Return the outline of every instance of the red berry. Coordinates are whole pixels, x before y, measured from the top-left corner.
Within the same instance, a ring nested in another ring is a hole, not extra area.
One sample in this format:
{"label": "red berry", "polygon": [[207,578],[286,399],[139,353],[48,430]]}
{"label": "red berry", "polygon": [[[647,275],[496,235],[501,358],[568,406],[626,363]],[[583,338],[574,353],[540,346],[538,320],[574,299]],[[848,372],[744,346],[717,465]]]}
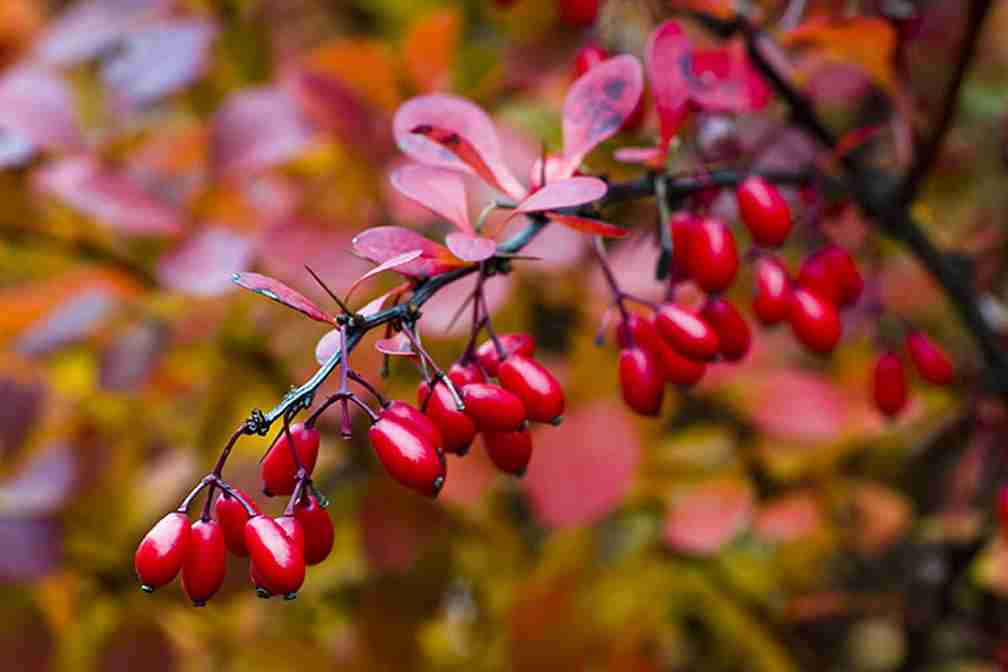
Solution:
{"label": "red berry", "polygon": [[687,267],[688,275],[706,292],[719,292],[728,288],[734,280],[739,264],[735,240],[731,231],[721,220],[708,217],[699,221],[691,236],[688,251]]}
{"label": "red berry", "polygon": [[317,498],[313,495],[309,494],[306,500],[302,500],[295,505],[294,514],[304,530],[304,554],[305,562],[309,565],[316,565],[325,560],[331,552],[334,541],[334,526],[330,515],[326,508],[322,507]]}
{"label": "red berry", "polygon": [[255,583],[270,593],[288,596],[296,593],[303,583],[305,575],[305,564],[302,550],[278,522],[268,517],[260,515],[249,519],[245,527],[245,544],[248,549]]}
{"label": "red berry", "polygon": [[842,331],[842,325],[838,311],[832,303],[805,289],[794,290],[792,306],[789,317],[794,336],[809,349],[820,354],[826,354],[832,351],[839,341]]}
{"label": "red berry", "polygon": [[509,432],[484,432],[483,436],[485,448],[490,459],[499,470],[517,476],[521,476],[525,473],[532,454],[533,447],[530,433],[526,427],[517,431]]}
{"label": "red berry", "polygon": [[392,418],[382,418],[372,425],[369,431],[369,437],[372,446],[385,469],[392,477],[403,485],[429,497],[435,497],[443,486],[445,479],[445,465],[444,456],[435,445],[412,426]]}
{"label": "red berry", "polygon": [[685,277],[689,272],[689,265],[690,249],[694,235],[699,228],[702,218],[687,211],[681,211],[672,215],[669,219],[668,224],[673,247],[672,252],[672,265],[677,272]]}
{"label": "red berry", "polygon": [[621,350],[619,361],[619,380],[624,401],[634,411],[643,415],[657,415],[662,405],[665,383],[660,364],[654,355],[640,347],[632,347]]}
{"label": "red berry", "polygon": [[656,323],[659,333],[664,338],[683,355],[692,359],[708,361],[714,359],[720,351],[720,345],[717,333],[699,316],[688,310],[674,304],[662,304],[656,314]]}
{"label": "red berry", "polygon": [[620,322],[616,331],[616,339],[620,348],[626,348],[638,346],[656,353],[663,341],[658,332],[654,321],[635,314],[629,314],[626,319]]}
{"label": "red berry", "polygon": [[512,355],[499,365],[498,374],[502,387],[513,393],[523,402],[528,419],[538,422],[554,422],[564,413],[565,401],[563,390],[560,384],[550,371],[536,360],[522,355]]}
{"label": "red berry", "polygon": [[476,362],[463,363],[461,362],[456,362],[448,369],[448,377],[456,387],[461,387],[467,384],[477,382],[481,383],[486,382],[486,378]]}
{"label": "red berry", "polygon": [[526,419],[526,410],[520,398],[511,392],[497,385],[486,383],[474,383],[462,387],[461,394],[465,407],[465,413],[471,417],[480,431],[517,431]]}
{"label": "red berry", "polygon": [[171,582],[179,572],[186,557],[190,533],[190,524],[188,518],[184,513],[172,512],[163,517],[145,536],[139,545],[134,558],[134,568],[145,592],[150,592]]}
{"label": "red berry", "polygon": [[202,606],[221,588],[226,572],[226,548],[224,535],[218,523],[212,520],[205,521],[199,520],[192,524],[185,558],[182,569],[182,585],[187,595],[196,606]]}
{"label": "red berry", "polygon": [[573,78],[577,79],[595,66],[610,58],[610,54],[604,49],[596,45],[587,45],[578,50],[575,57]]}
{"label": "red berry", "polygon": [[798,283],[839,307],[848,307],[854,304],[862,293],[864,284],[855,262],[847,251],[835,245],[831,245],[806,258],[799,270]]}
{"label": "red berry", "polygon": [[751,342],[751,336],[749,327],[744,318],[733,304],[726,300],[718,297],[710,297],[706,303],[701,313],[702,317],[718,336],[720,354],[726,361],[737,361],[741,359],[748,353]]}
{"label": "red berry", "polygon": [[890,417],[894,417],[902,411],[907,402],[907,383],[903,365],[898,355],[891,352],[886,352],[879,356],[874,370],[873,383],[873,393],[876,406],[880,412]]}
{"label": "red berry", "polygon": [[600,0],[558,0],[558,8],[561,19],[566,23],[574,27],[588,26],[594,22],[597,16],[600,2]]}
{"label": "red berry", "polygon": [[1002,534],[1008,539],[1008,485],[1002,485],[998,492],[997,512]]}
{"label": "red berry", "polygon": [[753,311],[762,324],[769,326],[787,320],[793,300],[790,280],[787,271],[779,261],[771,257],[761,257],[756,263],[756,281],[755,294],[752,305]]}
{"label": "red berry", "polygon": [[654,317],[646,318],[636,315],[630,315],[628,319],[620,324],[617,331],[617,340],[620,347],[625,348],[636,346],[648,351],[657,360],[665,381],[677,385],[692,385],[699,381],[705,373],[706,365],[702,362],[685,357],[662,338],[657,329]]}
{"label": "red berry", "polygon": [[[535,341],[531,336],[525,333],[499,334],[498,340],[506,355],[519,354],[531,357],[535,352]],[[496,376],[500,360],[495,346],[492,340],[488,340],[479,346],[476,352],[479,363],[489,376]]]}
{"label": "red berry", "polygon": [[302,524],[292,515],[285,515],[274,518],[275,522],[281,527],[293,544],[303,552],[305,541],[305,533]]}
{"label": "red berry", "polygon": [[[230,552],[239,557],[245,557],[249,554],[244,543],[244,527],[250,517],[238,499],[225,492],[221,492],[215,503],[214,515],[221,527],[225,543]],[[254,502],[242,492],[233,486],[231,487],[251,505],[256,514],[260,513]]]}
{"label": "red berry", "polygon": [[[291,495],[295,487],[297,470],[286,432],[282,432],[266,454],[260,464],[260,469],[264,493],[270,496],[277,495]],[[309,476],[312,472],[317,460],[320,436],[317,429],[307,427],[300,422],[290,426],[290,434],[293,439],[299,460]]]}
{"label": "red berry", "polygon": [[442,437],[439,429],[432,420],[418,409],[402,401],[394,400],[381,412],[380,417],[388,417],[411,426],[438,449],[442,449]]}
{"label": "red berry", "polygon": [[785,242],[792,228],[792,222],[790,209],[786,201],[775,186],[760,176],[750,176],[737,186],[736,197],[740,215],[742,220],[758,244],[773,247],[779,246]]}
{"label": "red berry", "polygon": [[425,413],[439,429],[443,443],[443,449],[447,452],[462,456],[468,451],[476,433],[476,423],[466,413],[457,409],[453,398],[447,387],[442,383],[437,384],[431,396],[429,385],[425,382],[421,382],[417,391],[417,403],[422,408],[426,405]]}
{"label": "red berry", "polygon": [[934,385],[949,385],[954,379],[954,370],[952,362],[943,349],[928,338],[923,332],[915,331],[908,334],[905,339],[905,344],[915,368],[921,377]]}

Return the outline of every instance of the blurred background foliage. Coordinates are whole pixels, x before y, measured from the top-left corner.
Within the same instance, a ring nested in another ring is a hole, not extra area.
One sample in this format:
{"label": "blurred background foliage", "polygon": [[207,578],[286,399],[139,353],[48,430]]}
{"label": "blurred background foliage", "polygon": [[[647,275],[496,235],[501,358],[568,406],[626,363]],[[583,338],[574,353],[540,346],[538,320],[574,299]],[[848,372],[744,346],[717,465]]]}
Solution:
{"label": "blurred background foliage", "polygon": [[[339,289],[369,267],[348,253],[351,235],[369,226],[395,222],[442,234],[444,227],[391,191],[385,177],[398,162],[389,124],[397,105],[415,93],[447,89],[474,99],[496,115],[512,164],[528,167],[545,144],[559,146],[559,111],[576,49],[590,39],[639,56],[650,29],[673,8],[723,9],[724,2],[607,2],[594,29],[566,26],[553,2],[398,0],[90,0],[77,3],[3,0],[0,12],[0,332],[0,650],[8,670],[600,670],[994,670],[991,654],[1005,630],[1008,554],[991,527],[992,456],[1005,449],[1003,410],[974,394],[920,388],[900,420],[886,424],[872,408],[867,390],[878,327],[871,311],[851,314],[843,347],[829,361],[810,358],[786,334],[758,330],[746,364],[714,369],[696,391],[672,395],[658,421],[637,420],[618,401],[615,348],[592,343],[607,297],[582,237],[551,229],[529,252],[543,258],[489,284],[498,329],[529,329],[566,387],[572,407],[562,427],[536,429],[536,453],[522,481],[498,476],[478,446],[465,460],[450,459],[447,488],[433,504],[392,483],[369,452],[362,423],[349,443],[327,425],[317,478],[337,525],[336,549],[291,603],[255,599],[244,563],[233,559],[224,591],[205,609],[193,609],[175,585],[150,597],[139,592],[130,561],[138,539],[206,472],[232,429],[255,407],[266,408],[313,371],[319,327],[274,304],[231,289],[230,271],[258,268],[325,302],[302,268],[306,262]],[[964,2],[923,0],[911,3],[809,1],[807,17],[906,4],[919,15],[896,29],[884,21],[796,35],[780,29],[801,82],[839,128],[861,128],[901,104],[913,124],[924,123],[950,69]],[[972,256],[994,316],[1004,296],[1004,117],[1008,76],[1008,3],[997,2],[942,161],[917,212],[940,244]],[[839,204],[824,214],[824,229],[866,256],[874,293],[901,317],[927,326],[969,371],[973,348],[935,287],[900,249],[868,235],[857,211]],[[715,143],[727,123],[750,148],[771,127],[782,133],[755,158],[756,165],[796,165],[811,151],[775,107],[761,118],[698,121],[698,143]],[[428,305],[422,325],[434,356],[447,365],[461,350],[465,324],[444,331],[465,290],[453,287]],[[651,296],[654,250],[641,237],[614,249],[614,268],[628,290]],[[267,439],[241,441],[225,475],[248,492],[258,491],[257,462]],[[384,388],[412,401],[418,374],[397,364]],[[355,352],[355,368],[377,378],[381,357],[367,343]],[[621,222],[653,222],[652,204],[637,204],[620,213]],[[634,174],[598,151],[591,167],[617,177]],[[906,125],[893,131],[885,159],[900,163]],[[637,136],[619,142],[647,142],[657,125],[651,117]],[[774,17],[793,2],[752,2]],[[361,302],[392,281],[379,279],[356,293]]]}

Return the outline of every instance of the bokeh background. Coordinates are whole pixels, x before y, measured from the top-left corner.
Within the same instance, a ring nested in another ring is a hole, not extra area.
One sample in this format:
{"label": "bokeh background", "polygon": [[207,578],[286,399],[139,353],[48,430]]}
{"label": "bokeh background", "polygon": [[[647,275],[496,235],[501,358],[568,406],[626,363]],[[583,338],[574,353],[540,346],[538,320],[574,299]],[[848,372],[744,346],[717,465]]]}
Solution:
{"label": "bokeh background", "polygon": [[[443,225],[390,191],[386,174],[402,161],[391,140],[390,119],[399,103],[421,91],[454,91],[480,102],[497,120],[509,160],[523,176],[542,146],[559,146],[559,112],[577,48],[590,41],[639,56],[650,29],[673,9],[731,3],[609,1],[593,26],[573,27],[551,0],[437,2],[433,0],[1,0],[0,10],[0,508],[0,668],[13,671],[382,670],[992,670],[1005,625],[1008,559],[991,517],[1005,429],[1001,407],[969,389],[915,389],[909,411],[889,424],[872,408],[867,386],[874,352],[894,326],[857,310],[847,319],[845,343],[829,361],[803,355],[787,333],[757,330],[752,354],[742,366],[717,366],[694,392],[670,395],[659,420],[636,419],[619,401],[613,346],[592,343],[607,297],[583,236],[551,229],[529,251],[541,258],[488,285],[499,330],[528,329],[566,386],[571,409],[562,427],[535,429],[536,451],[524,480],[498,476],[478,445],[466,459],[450,459],[447,489],[432,503],[392,483],[370,453],[361,419],[351,442],[326,423],[316,483],[332,500],[337,546],[292,602],[256,600],[243,562],[233,560],[225,587],[206,609],[192,609],[177,584],[149,596],[138,591],[131,559],[138,540],[209,468],[231,430],[254,408],[267,408],[312,372],[322,327],[229,283],[233,270],[260,270],[326,302],[302,268],[307,263],[340,290],[370,266],[349,253],[351,236],[365,227],[395,223],[442,235]],[[876,17],[898,5],[915,18],[814,36],[789,48],[800,80],[838,129],[895,125],[880,160],[899,165],[907,152],[894,114],[925,124],[950,68],[966,2],[792,2],[756,2],[771,18],[802,4],[808,17],[860,9]],[[1003,122],[1008,94],[1008,3],[997,1],[938,170],[916,212],[939,243],[971,257],[990,315],[1002,315],[1006,202]],[[900,317],[924,326],[954,354],[967,382],[976,372],[975,352],[940,293],[900,249],[878,238],[855,210],[838,203],[821,213],[821,226],[863,257],[870,292]],[[815,151],[775,106],[742,119],[703,117],[694,128],[698,154],[718,158],[739,148],[759,167],[798,167]],[[468,281],[429,302],[422,325],[433,355],[448,365],[464,345],[465,322],[448,329]],[[613,248],[613,268],[628,290],[654,297],[654,247],[644,234]],[[249,492],[258,492],[256,465],[267,439],[240,442],[225,475]],[[649,143],[657,127],[651,111],[643,128],[596,151],[590,166],[618,178],[635,174],[607,158],[615,145]],[[418,373],[396,362],[383,389],[412,401]],[[377,381],[381,358],[367,342],[354,354],[354,366]],[[638,204],[618,213],[621,223],[653,223],[653,204]],[[394,282],[382,277],[356,292],[361,303]],[[744,303],[750,290],[743,281],[733,294]]]}

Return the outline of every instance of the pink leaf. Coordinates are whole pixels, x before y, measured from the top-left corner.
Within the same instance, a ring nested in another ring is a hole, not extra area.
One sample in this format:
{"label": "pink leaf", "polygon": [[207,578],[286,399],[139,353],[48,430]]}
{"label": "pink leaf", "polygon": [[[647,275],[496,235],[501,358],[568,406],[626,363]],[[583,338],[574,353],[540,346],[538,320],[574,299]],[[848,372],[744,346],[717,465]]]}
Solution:
{"label": "pink leaf", "polygon": [[575,206],[594,201],[603,197],[608,189],[606,183],[598,178],[590,177],[572,177],[567,179],[547,184],[518,204],[512,215],[531,212],[538,212]]}
{"label": "pink leaf", "polygon": [[120,49],[102,65],[101,74],[103,81],[114,91],[119,105],[124,109],[145,105],[180,90],[202,75],[206,67],[215,30],[212,25],[204,21],[180,19],[163,21],[144,26],[129,33]]}
{"label": "pink leaf", "polygon": [[633,111],[639,100],[643,90],[643,81],[641,67],[635,56],[620,55],[593,67],[576,81],[568,92],[563,109],[564,156],[574,164],[578,164],[595,146],[616,134],[625,120]]}
{"label": "pink leaf", "polygon": [[685,69],[688,63],[690,48],[688,39],[677,21],[669,20],[661,24],[652,34],[647,45],[646,58],[648,77],[660,122],[662,146],[666,146],[679,130],[688,111],[689,93],[685,76]]}
{"label": "pink leaf", "polygon": [[228,176],[234,176],[255,173],[269,167],[287,162],[301,153],[312,140],[312,132],[292,100],[284,91],[276,88],[245,89],[231,96],[214,117],[211,135],[211,152],[215,169]]}
{"label": "pink leaf", "polygon": [[[510,197],[520,199],[526,192],[503,162],[496,130],[492,121],[481,108],[465,99],[451,95],[435,94],[412,98],[400,107],[394,118],[394,135],[401,150],[421,163],[468,173],[475,173]],[[455,149],[464,149],[464,159],[457,151],[445,147],[445,143],[453,140]],[[436,128],[439,141],[429,137]]]}
{"label": "pink leaf", "polygon": [[70,89],[58,75],[40,67],[24,66],[10,71],[0,79],[0,128],[34,147],[61,149],[79,149],[83,142],[76,110],[76,102]]}
{"label": "pink leaf", "polygon": [[71,66],[99,55],[120,40],[127,31],[143,21],[164,13],[173,4],[174,0],[91,0],[78,3],[52,23],[35,49],[35,57],[48,65]]}
{"label": "pink leaf", "polygon": [[717,112],[746,113],[761,109],[770,101],[770,89],[749,61],[741,45],[736,44],[721,48],[694,52],[690,60],[689,83],[690,95],[695,105],[706,111]]}
{"label": "pink leaf", "polygon": [[753,512],[753,498],[749,486],[733,481],[714,481],[699,485],[675,501],[670,508],[665,521],[664,538],[667,545],[674,550],[686,553],[701,555],[715,553],[732,540],[749,525]]}
{"label": "pink leaf", "polygon": [[823,526],[823,518],[818,501],[812,491],[798,491],[775,498],[768,502],[760,511],[754,523],[754,531],[766,543],[778,543],[792,541],[813,533]]}
{"label": "pink leaf", "polygon": [[23,355],[40,355],[52,352],[88,338],[95,334],[119,308],[121,303],[118,297],[99,286],[76,294],[68,298],[38,320],[20,335],[13,349]]}
{"label": "pink leaf", "polygon": [[316,361],[321,365],[325,363],[341,350],[341,336],[339,328],[335,328],[326,333],[318,342],[316,346],[315,353]]}
{"label": "pink leaf", "polygon": [[370,317],[379,312],[394,292],[400,291],[400,288],[396,288],[374,299],[359,310],[355,312],[364,317]]}
{"label": "pink leaf", "polygon": [[422,205],[435,214],[449,221],[463,231],[472,232],[473,228],[469,220],[468,207],[463,179],[458,173],[425,165],[411,164],[396,169],[390,176],[391,183],[402,194]]}
{"label": "pink leaf", "polygon": [[423,250],[417,249],[396,256],[383,262],[374,268],[365,273],[352,283],[347,290],[345,296],[347,300],[354,290],[362,283],[368,279],[382,272],[400,267],[418,258],[423,255]]}
{"label": "pink leaf", "polygon": [[471,234],[455,232],[450,234],[445,238],[449,250],[462,261],[476,263],[492,257],[496,252],[497,245],[493,239]]}
{"label": "pink leaf", "polygon": [[248,238],[229,229],[213,227],[203,230],[183,242],[177,247],[159,259],[156,271],[159,282],[170,289],[200,296],[216,296],[230,291],[233,287],[231,282],[232,274],[248,266],[253,256],[252,243]]}
{"label": "pink leaf", "polygon": [[421,250],[421,257],[398,268],[398,272],[409,277],[426,277],[439,274],[458,267],[461,263],[454,258],[447,248],[426,238],[414,231],[402,227],[384,226],[365,230],[353,238],[353,247],[360,255],[376,263],[381,263],[405,252],[415,250]]}
{"label": "pink leaf", "polygon": [[125,234],[132,235],[169,235],[177,233],[182,229],[181,214],[174,209],[160,202],[123,176],[112,172],[91,156],[79,156],[51,163],[37,171],[32,178],[35,188],[44,193],[62,200],[73,208],[110,226]]}
{"label": "pink leaf", "polygon": [[413,356],[417,353],[415,353],[410,342],[404,334],[399,334],[392,337],[380,340],[375,343],[375,348],[381,353],[393,356]]}
{"label": "pink leaf", "polygon": [[606,237],[621,238],[626,237],[631,230],[596,219],[556,213],[548,213],[547,216],[551,222],[556,222],[574,230],[592,235],[597,235]]}
{"label": "pink leaf", "polygon": [[264,275],[246,272],[233,274],[233,282],[244,288],[283,304],[317,321],[328,323],[333,323],[335,319],[318,308],[310,299],[279,281]]}
{"label": "pink leaf", "polygon": [[613,155],[616,160],[624,163],[641,164],[649,166],[660,167],[665,159],[665,153],[661,148],[653,147],[623,147],[615,150]]}

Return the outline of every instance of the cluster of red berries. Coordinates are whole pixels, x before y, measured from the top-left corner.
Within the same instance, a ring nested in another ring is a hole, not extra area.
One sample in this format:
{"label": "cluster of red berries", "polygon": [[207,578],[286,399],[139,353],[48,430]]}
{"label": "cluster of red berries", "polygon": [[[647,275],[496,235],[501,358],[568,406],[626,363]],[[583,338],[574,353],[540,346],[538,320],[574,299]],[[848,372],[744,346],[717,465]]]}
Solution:
{"label": "cluster of red berries", "polygon": [[[898,415],[905,407],[908,399],[908,388],[907,377],[902,360],[897,352],[890,350],[880,354],[875,366],[873,378],[873,395],[876,406],[884,414],[891,417]],[[904,346],[916,371],[926,382],[936,385],[943,386],[951,384],[954,378],[954,369],[950,359],[943,349],[920,331],[912,331],[904,338]]]}
{"label": "cluster of red berries", "polygon": [[528,421],[558,424],[564,411],[565,401],[561,386],[551,372],[534,358],[535,342],[527,333],[502,334],[482,344],[471,357],[465,356],[451,366],[446,375],[452,387],[438,379],[421,382],[417,391],[418,408],[396,401],[389,403],[369,430],[369,438],[379,459],[390,475],[402,484],[428,496],[437,496],[446,478],[445,452],[461,456],[466,455],[478,432],[482,435],[488,456],[500,471],[519,476],[524,473],[533,453]]}

